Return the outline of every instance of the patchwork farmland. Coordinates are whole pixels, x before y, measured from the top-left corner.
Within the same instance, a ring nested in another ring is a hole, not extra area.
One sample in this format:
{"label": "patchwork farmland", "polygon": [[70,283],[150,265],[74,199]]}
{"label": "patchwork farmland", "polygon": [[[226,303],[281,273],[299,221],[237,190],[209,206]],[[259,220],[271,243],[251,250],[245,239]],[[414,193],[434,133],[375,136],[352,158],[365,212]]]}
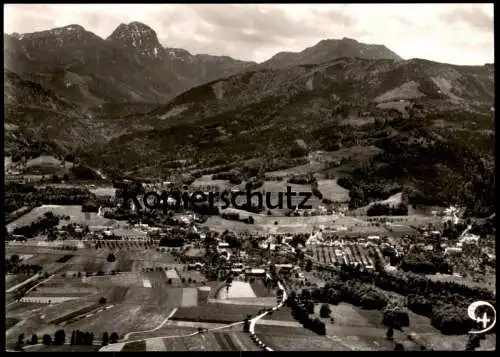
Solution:
{"label": "patchwork farmland", "polygon": [[346,243],[332,246],[320,245],[312,245],[309,251],[316,262],[326,265],[359,265],[368,268],[374,268],[376,259],[381,259],[385,260],[378,246],[372,245],[367,245],[355,243]]}

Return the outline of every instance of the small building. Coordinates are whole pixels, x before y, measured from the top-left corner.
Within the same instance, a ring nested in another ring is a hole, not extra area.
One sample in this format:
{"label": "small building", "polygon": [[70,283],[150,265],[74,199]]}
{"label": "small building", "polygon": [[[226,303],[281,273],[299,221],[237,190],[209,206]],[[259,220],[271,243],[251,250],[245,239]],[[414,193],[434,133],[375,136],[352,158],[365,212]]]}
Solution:
{"label": "small building", "polygon": [[380,239],[380,237],[378,236],[369,236],[366,238],[370,241],[379,241]]}
{"label": "small building", "polygon": [[277,271],[283,273],[287,273],[291,272],[294,268],[293,264],[276,264],[275,266]]}
{"label": "small building", "polygon": [[245,271],[245,274],[248,276],[259,277],[263,277],[267,274],[266,273],[265,269],[255,268],[250,268]]}

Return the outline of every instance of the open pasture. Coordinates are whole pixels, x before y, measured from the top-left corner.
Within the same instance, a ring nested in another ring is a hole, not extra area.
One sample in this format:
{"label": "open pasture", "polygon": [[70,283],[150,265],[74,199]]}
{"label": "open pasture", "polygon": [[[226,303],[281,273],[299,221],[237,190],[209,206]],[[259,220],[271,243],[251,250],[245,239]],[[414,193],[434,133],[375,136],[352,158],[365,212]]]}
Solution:
{"label": "open pasture", "polygon": [[188,257],[193,258],[203,258],[205,255],[205,249],[203,248],[194,248],[190,247],[187,252],[183,253]]}
{"label": "open pasture", "polygon": [[69,262],[69,266],[72,271],[85,272],[95,273],[101,271],[106,273],[111,271],[115,269],[116,262],[111,263],[107,262],[105,258],[92,257],[87,255],[77,255]]}
{"label": "open pasture", "polygon": [[[283,307],[269,315],[264,316],[262,320],[279,321],[291,322],[295,322],[296,321],[292,315],[291,310],[289,307],[283,306]],[[270,307],[274,304],[276,304],[276,300],[274,300],[272,305],[271,303]]]}
{"label": "open pasture", "polygon": [[318,189],[322,194],[324,198],[329,199],[335,202],[342,202],[349,201],[349,190],[342,187],[337,183],[337,179],[319,179],[318,182]]}
{"label": "open pasture", "polygon": [[254,293],[256,297],[274,297],[276,294],[274,289],[266,287],[263,282],[262,279],[256,279],[252,282],[250,282],[250,284]]}
{"label": "open pasture", "polygon": [[182,288],[182,295],[181,306],[186,307],[193,306],[197,306],[198,302],[197,299],[198,297],[198,293],[196,288]]}
{"label": "open pasture", "polygon": [[232,185],[226,180],[213,180],[211,175],[204,175],[195,180],[189,187],[193,190],[210,191],[212,192],[218,190],[221,192],[226,189],[230,189]]}
{"label": "open pasture", "polygon": [[181,288],[157,288],[131,287],[127,289],[122,304],[155,307],[166,309],[176,307],[182,305],[183,293]]}
{"label": "open pasture", "polygon": [[89,308],[95,306],[98,301],[98,297],[91,297],[82,299],[65,301],[58,304],[54,304],[46,306],[39,312],[43,320],[48,323],[48,322],[60,319],[71,314],[75,313],[83,309]]}
{"label": "open pasture", "polygon": [[120,223],[119,221],[107,219],[98,215],[97,213],[91,212],[82,212],[81,206],[73,205],[43,205],[34,209],[7,225],[9,231],[19,227],[31,224],[32,222],[41,217],[47,212],[51,212],[56,215],[61,216],[70,216],[70,221],[61,220],[59,226],[75,223],[82,224],[89,226],[112,226],[116,224],[120,224],[125,225],[125,223]]}
{"label": "open pasture", "polygon": [[166,351],[257,351],[259,350],[255,344],[251,341],[248,335],[242,332],[238,332],[221,330],[221,331],[208,332],[188,337],[178,338],[167,338],[163,339],[164,346]]}
{"label": "open pasture", "polygon": [[[64,352],[68,353],[75,352],[96,352],[102,347],[98,345],[87,346],[89,345],[72,345],[66,344],[64,345],[48,345],[50,346],[42,345],[38,345],[31,347],[31,346],[26,350],[30,352],[42,352],[46,353],[57,352]],[[67,339],[72,337],[70,335]]]}
{"label": "open pasture", "polygon": [[21,319],[30,317],[35,312],[47,307],[47,305],[43,304],[34,303],[26,302],[16,302],[11,304],[6,307],[6,315],[8,316],[17,317]]}
{"label": "open pasture", "polygon": [[148,330],[154,328],[164,321],[170,312],[171,308],[164,306],[144,306],[128,304],[113,305],[113,307],[66,325],[65,329],[70,330],[79,329],[83,331],[92,331],[95,335],[100,336],[106,331],[109,333],[117,332],[121,339],[128,332]]}
{"label": "open pasture", "polygon": [[254,292],[250,283],[245,282],[241,281],[233,281],[228,290],[224,287],[219,290],[217,298],[220,299],[246,298],[255,298],[256,296]]}
{"label": "open pasture", "polygon": [[57,297],[62,297],[66,296],[71,297],[79,297],[97,294],[100,290],[92,284],[82,282],[82,280],[75,277],[62,277],[57,275],[49,280],[41,284],[31,291],[28,296],[33,297],[43,296],[50,297],[50,296]]}
{"label": "open pasture", "polygon": [[265,177],[281,177],[285,178],[294,175],[305,175],[311,172],[317,172],[322,170],[324,166],[322,163],[315,162],[312,162],[293,167],[286,169],[266,172]]}
{"label": "open pasture", "polygon": [[205,322],[211,322],[230,323],[244,320],[247,315],[255,315],[263,308],[260,306],[225,304],[211,303],[193,307],[180,307],[171,319],[176,320],[196,321]]}
{"label": "open pasture", "polygon": [[109,196],[114,197],[117,189],[111,186],[100,186],[102,187],[90,188],[89,191],[97,196]]}

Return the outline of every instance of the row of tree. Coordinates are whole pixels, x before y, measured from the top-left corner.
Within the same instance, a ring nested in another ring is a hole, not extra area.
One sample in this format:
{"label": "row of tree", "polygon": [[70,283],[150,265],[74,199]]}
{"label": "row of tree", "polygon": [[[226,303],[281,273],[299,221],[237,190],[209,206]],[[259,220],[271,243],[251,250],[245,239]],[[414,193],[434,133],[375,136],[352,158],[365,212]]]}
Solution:
{"label": "row of tree", "polygon": [[[70,344],[73,345],[83,345],[92,346],[94,343],[94,332],[83,332],[79,330],[74,330],[71,335]],[[42,337],[42,343],[45,345],[64,345],[66,342],[66,332],[62,329],[58,329],[54,334],[53,338],[48,334],[44,334]],[[117,343],[119,339],[119,335],[114,331],[110,336],[107,331],[102,334],[102,346],[106,346],[110,343]],[[30,340],[25,342],[28,344],[35,345],[39,343],[39,339],[37,335],[33,334]],[[24,344],[24,334],[19,335],[17,344],[18,348]]]}
{"label": "row of tree", "polygon": [[59,224],[60,219],[51,212],[46,212],[43,216],[39,218],[27,225],[19,227],[17,227],[13,230],[13,234],[18,235],[22,235],[29,238],[32,238],[36,236],[47,232]]}
{"label": "row of tree", "polygon": [[367,211],[367,216],[403,216],[408,215],[408,207],[402,202],[395,206],[388,204],[376,203],[369,207]]}
{"label": "row of tree", "polygon": [[292,315],[298,322],[302,324],[304,328],[308,329],[320,335],[326,335],[326,327],[323,321],[318,318],[311,318],[309,313],[314,312],[314,306],[311,301],[307,300],[303,302],[298,300],[296,295],[290,295],[287,300],[287,304],[291,309]]}

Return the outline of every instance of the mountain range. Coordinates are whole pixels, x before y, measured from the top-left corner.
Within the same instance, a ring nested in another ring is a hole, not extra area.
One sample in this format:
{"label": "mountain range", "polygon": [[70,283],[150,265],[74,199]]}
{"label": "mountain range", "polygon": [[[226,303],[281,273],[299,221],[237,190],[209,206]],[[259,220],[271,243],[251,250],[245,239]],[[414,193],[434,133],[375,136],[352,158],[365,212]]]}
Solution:
{"label": "mountain range", "polygon": [[26,79],[34,80],[49,89],[59,92],[67,99],[84,104],[96,105],[108,102],[148,102],[165,103],[174,96],[194,86],[250,69],[280,68],[293,65],[322,63],[340,57],[359,57],[371,59],[388,58],[400,59],[397,55],[382,45],[365,45],[351,39],[333,40],[325,40],[299,53],[282,52],[262,64],[240,61],[227,56],[193,55],[183,49],[164,47],[160,44],[156,33],[148,26],[138,22],[127,24],[120,24],[107,39],[103,39],[78,25],[71,25],[50,30],[26,34],[4,35],[4,50],[6,67]]}
{"label": "mountain range", "polygon": [[[298,53],[282,52],[262,63],[240,61],[226,56],[194,55],[185,50],[161,46],[155,31],[141,23],[120,24],[106,40],[76,25],[28,34],[4,34],[6,127],[5,155],[32,157],[44,153],[62,156],[71,153],[83,161],[106,170],[144,176],[160,174],[166,176],[176,171],[181,161],[186,172],[222,167],[243,167],[249,161],[260,160],[266,171],[306,161],[307,153],[365,148],[376,156],[367,155],[367,162],[354,164],[342,173],[367,182],[374,179],[389,180],[387,167],[399,165],[393,181],[421,190],[426,181],[455,177],[455,182],[466,184],[479,169],[464,168],[473,162],[492,161],[493,122],[491,112],[494,101],[494,65],[474,66],[459,66],[418,59],[404,60],[385,46],[365,44],[346,38],[338,40],[326,39]],[[451,147],[458,152],[466,151],[462,158],[448,155]],[[408,156],[392,153],[392,147],[399,147]],[[454,193],[450,191],[440,201],[452,201]],[[297,141],[307,152],[297,156]],[[430,160],[415,159],[416,152]]]}

